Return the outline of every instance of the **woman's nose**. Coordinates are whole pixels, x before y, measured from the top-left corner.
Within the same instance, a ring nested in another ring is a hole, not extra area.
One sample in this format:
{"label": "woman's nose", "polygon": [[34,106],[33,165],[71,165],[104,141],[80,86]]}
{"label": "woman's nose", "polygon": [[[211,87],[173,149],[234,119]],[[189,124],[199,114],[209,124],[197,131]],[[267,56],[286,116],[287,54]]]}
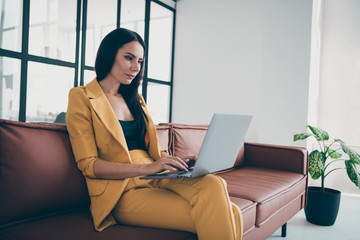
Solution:
{"label": "woman's nose", "polygon": [[138,71],[136,72],[140,71],[140,66],[141,68],[140,63],[136,62],[134,62],[133,64],[132,62],[131,69],[133,71]]}

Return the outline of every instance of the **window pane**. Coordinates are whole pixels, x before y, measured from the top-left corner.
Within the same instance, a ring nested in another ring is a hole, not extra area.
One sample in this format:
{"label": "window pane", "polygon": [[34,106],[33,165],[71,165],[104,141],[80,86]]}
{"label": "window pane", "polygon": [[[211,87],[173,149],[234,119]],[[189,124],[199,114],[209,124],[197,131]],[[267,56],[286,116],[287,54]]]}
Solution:
{"label": "window pane", "polygon": [[121,15],[120,26],[134,31],[138,33],[143,39],[144,37],[144,32],[145,10],[145,1],[143,0],[122,0],[121,3]]}
{"label": "window pane", "polygon": [[173,0],[161,0],[159,1],[169,6],[170,7],[175,8],[176,6],[176,0],[175,1]]}
{"label": "window pane", "polygon": [[85,70],[84,73],[84,85],[85,85],[92,81],[96,76],[96,75],[95,71]]}
{"label": "window pane", "polygon": [[19,110],[20,88],[20,60],[4,57],[0,57],[0,118],[14,120],[18,120],[19,116]]}
{"label": "window pane", "polygon": [[68,99],[69,90],[74,86],[74,69],[70,68],[33,62],[29,62],[28,73],[26,115],[26,121],[31,122],[45,121],[46,122],[53,122],[58,114],[61,112],[66,112]]}
{"label": "window pane", "polygon": [[94,66],[96,54],[101,41],[108,33],[116,28],[117,10],[117,0],[101,0],[103,1],[95,0],[88,0],[87,22],[86,43],[86,60],[85,62],[87,66]]}
{"label": "window pane", "polygon": [[149,82],[148,84],[147,91],[147,105],[152,118],[155,124],[157,124],[163,122],[169,122],[169,113],[170,91],[170,87],[166,85],[153,83]]}
{"label": "window pane", "polygon": [[138,93],[142,95],[142,88],[143,90],[142,85],[141,83],[138,89]]}
{"label": "window pane", "polygon": [[173,20],[173,12],[157,4],[152,2],[151,4],[150,25],[149,45],[148,72],[148,77],[160,80],[166,81],[170,81],[171,73],[172,42]]}
{"label": "window pane", "polygon": [[22,26],[22,0],[0,0],[0,48],[16,51],[21,51],[21,46],[22,38],[21,40]]}
{"label": "window pane", "polygon": [[76,15],[77,1],[49,0],[31,0],[30,5],[30,17],[29,40],[29,53],[34,55],[74,62],[75,60],[76,32]]}

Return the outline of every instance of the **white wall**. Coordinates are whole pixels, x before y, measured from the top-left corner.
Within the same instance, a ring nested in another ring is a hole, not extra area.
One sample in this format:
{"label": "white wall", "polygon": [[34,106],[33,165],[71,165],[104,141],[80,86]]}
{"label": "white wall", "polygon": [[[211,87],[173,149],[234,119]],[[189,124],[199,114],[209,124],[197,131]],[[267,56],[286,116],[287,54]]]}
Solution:
{"label": "white wall", "polygon": [[255,115],[245,141],[291,145],[296,145],[291,141],[294,133],[305,131],[305,126],[307,122],[307,114],[310,54],[312,0],[182,0],[177,3],[177,17],[173,106],[173,122],[188,123],[208,123],[214,112],[248,114]]}

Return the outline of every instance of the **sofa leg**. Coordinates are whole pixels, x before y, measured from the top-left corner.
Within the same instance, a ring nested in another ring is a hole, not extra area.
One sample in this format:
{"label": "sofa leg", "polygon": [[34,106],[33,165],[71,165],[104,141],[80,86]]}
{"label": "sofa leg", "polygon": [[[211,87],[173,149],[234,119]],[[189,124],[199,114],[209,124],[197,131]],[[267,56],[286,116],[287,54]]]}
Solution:
{"label": "sofa leg", "polygon": [[281,235],[282,237],[286,237],[287,233],[287,223],[286,223],[282,226],[281,231]]}

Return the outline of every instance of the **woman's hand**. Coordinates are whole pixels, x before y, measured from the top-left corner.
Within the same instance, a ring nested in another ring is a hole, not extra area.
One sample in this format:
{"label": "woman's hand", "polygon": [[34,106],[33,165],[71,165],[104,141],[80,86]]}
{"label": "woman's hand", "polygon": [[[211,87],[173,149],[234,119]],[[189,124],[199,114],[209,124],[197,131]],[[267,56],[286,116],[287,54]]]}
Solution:
{"label": "woman's hand", "polygon": [[189,169],[193,168],[197,159],[197,156],[186,156],[182,158],[187,164],[188,165],[188,169]]}
{"label": "woman's hand", "polygon": [[175,156],[171,156],[164,152],[163,152],[160,159],[150,164],[141,164],[119,163],[106,161],[101,159],[97,159],[94,163],[94,173],[97,178],[108,179],[123,179],[131,177],[135,177],[139,176],[155,174],[165,170],[172,173],[182,170],[186,172],[192,167],[195,162],[197,158],[196,156],[187,156],[182,159]]}
{"label": "woman's hand", "polygon": [[180,170],[182,170],[186,172],[188,171],[188,166],[186,162],[182,159],[178,157],[174,156],[167,155],[152,163],[144,165],[145,170],[144,173],[146,175],[155,174],[163,171],[166,170],[170,173],[174,173]]}
{"label": "woman's hand", "polygon": [[[190,162],[190,157],[180,158],[175,156],[171,156],[164,152],[163,153],[162,151],[161,158],[153,163],[144,165],[144,175],[155,174],[166,170],[170,173],[174,173],[180,170],[187,172],[189,167],[187,163]],[[192,156],[191,156],[192,159],[194,157]]]}

